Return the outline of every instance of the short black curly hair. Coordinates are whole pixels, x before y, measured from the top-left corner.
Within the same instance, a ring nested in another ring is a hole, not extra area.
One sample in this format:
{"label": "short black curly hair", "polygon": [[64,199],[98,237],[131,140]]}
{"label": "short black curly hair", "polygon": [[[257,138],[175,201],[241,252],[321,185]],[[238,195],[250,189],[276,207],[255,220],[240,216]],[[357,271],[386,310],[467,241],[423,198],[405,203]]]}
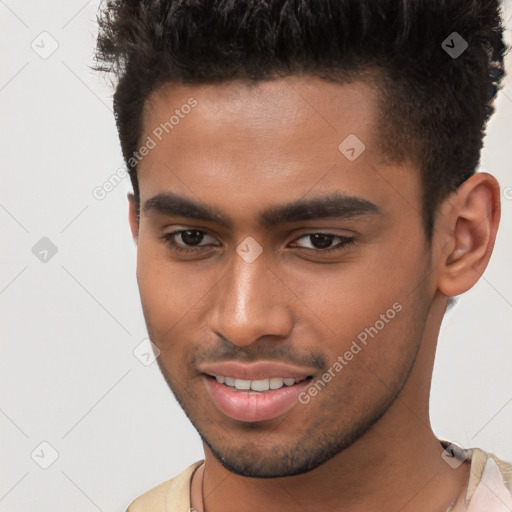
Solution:
{"label": "short black curly hair", "polygon": [[[136,164],[132,157],[140,145],[144,104],[149,95],[166,82],[195,84],[223,82],[238,79],[254,82],[297,74],[306,74],[346,83],[368,71],[374,72],[381,97],[380,146],[384,155],[394,162],[410,159],[419,166],[423,187],[422,217],[427,239],[431,240],[438,204],[477,170],[487,120],[494,111],[493,102],[503,78],[505,50],[500,2],[495,0],[118,0],[107,2],[98,15],[99,30],[94,69],[114,73],[118,81],[114,97],[114,111],[123,153],[130,175],[137,204],[140,200]],[[459,49],[467,48],[459,55],[449,51],[457,43]]]}

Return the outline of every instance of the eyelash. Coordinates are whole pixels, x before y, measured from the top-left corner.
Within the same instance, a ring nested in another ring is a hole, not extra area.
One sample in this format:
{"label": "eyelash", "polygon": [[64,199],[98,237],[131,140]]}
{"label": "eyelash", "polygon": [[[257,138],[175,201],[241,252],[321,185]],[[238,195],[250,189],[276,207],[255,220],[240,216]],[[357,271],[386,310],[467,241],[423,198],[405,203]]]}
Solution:
{"label": "eyelash", "polygon": [[[337,246],[325,249],[315,249],[300,247],[297,248],[302,251],[313,252],[319,254],[329,254],[342,251],[355,245],[353,237],[347,237],[328,233],[314,232],[304,234],[295,240],[299,240],[306,237],[318,234],[333,238],[336,238],[342,241]],[[191,254],[196,253],[206,246],[196,246],[193,248],[184,248],[176,243],[175,237],[187,231],[199,232],[207,235],[209,234],[202,230],[191,229],[189,230],[180,230],[165,234],[162,238],[165,244],[169,246],[174,251],[180,254]]]}

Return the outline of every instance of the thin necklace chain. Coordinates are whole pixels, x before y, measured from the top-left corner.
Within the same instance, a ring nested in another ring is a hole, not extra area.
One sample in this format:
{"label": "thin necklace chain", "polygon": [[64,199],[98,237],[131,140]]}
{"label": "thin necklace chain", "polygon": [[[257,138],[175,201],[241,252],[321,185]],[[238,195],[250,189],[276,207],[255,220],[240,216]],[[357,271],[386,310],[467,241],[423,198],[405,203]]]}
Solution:
{"label": "thin necklace chain", "polygon": [[457,501],[457,498],[455,498],[450,504],[446,510],[445,511],[445,512],[449,512],[452,511]]}
{"label": "thin necklace chain", "polygon": [[[202,474],[201,489],[201,496],[202,512],[205,512],[204,493],[204,466],[203,468]],[[447,512],[449,512],[448,510]]]}

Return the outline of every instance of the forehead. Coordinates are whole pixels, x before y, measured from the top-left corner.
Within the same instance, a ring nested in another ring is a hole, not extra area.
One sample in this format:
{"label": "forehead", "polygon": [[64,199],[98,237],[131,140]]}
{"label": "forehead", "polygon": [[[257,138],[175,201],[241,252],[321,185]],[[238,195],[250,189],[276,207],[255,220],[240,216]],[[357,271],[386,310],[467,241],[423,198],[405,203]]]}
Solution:
{"label": "forehead", "polygon": [[285,128],[289,132],[293,125],[294,131],[312,128],[337,131],[347,127],[353,130],[363,130],[369,121],[375,124],[378,107],[378,93],[371,80],[364,81],[360,80],[344,83],[334,83],[310,75],[300,76],[293,75],[286,77],[253,83],[241,80],[235,80],[218,84],[201,84],[197,85],[166,83],[150,95],[145,104],[144,127],[146,132],[163,121],[168,120],[174,109],[180,109],[192,97],[198,101],[199,108],[194,108],[194,114],[200,111],[201,123],[205,130],[214,125],[217,130],[236,120],[237,129],[242,129],[242,133],[257,132],[264,129],[266,133],[282,132]]}
{"label": "forehead", "polygon": [[[283,197],[293,199],[312,193],[329,193],[335,190],[343,194],[370,197],[377,203],[380,195],[389,189],[389,178],[382,179],[382,155],[378,145],[379,95],[371,82],[359,81],[335,83],[312,77],[292,76],[253,84],[239,81],[217,84],[197,85],[168,83],[148,97],[144,114],[142,144],[150,138],[152,148],[138,165],[138,175],[142,202],[150,197],[167,191],[222,208],[230,207],[235,214],[251,215],[262,206],[283,203]],[[344,152],[347,145],[355,148],[358,157],[350,160]],[[393,166],[393,172],[403,173],[401,179],[406,179],[403,166]]]}

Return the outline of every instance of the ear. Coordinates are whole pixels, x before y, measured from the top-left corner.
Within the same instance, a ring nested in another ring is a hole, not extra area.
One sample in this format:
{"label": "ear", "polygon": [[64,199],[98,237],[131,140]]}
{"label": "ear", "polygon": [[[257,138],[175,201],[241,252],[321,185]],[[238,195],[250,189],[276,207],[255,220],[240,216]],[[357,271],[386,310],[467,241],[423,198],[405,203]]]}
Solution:
{"label": "ear", "polygon": [[443,244],[438,272],[438,290],[446,296],[452,297],[463,293],[473,287],[485,270],[493,250],[500,218],[500,191],[498,182],[493,176],[487,173],[476,173],[464,182],[455,193],[446,200],[441,207],[440,230],[443,236]]}
{"label": "ear", "polygon": [[128,193],[127,197],[129,202],[129,222],[132,235],[134,241],[137,245],[138,240],[139,222],[139,209],[138,204],[133,193]]}

